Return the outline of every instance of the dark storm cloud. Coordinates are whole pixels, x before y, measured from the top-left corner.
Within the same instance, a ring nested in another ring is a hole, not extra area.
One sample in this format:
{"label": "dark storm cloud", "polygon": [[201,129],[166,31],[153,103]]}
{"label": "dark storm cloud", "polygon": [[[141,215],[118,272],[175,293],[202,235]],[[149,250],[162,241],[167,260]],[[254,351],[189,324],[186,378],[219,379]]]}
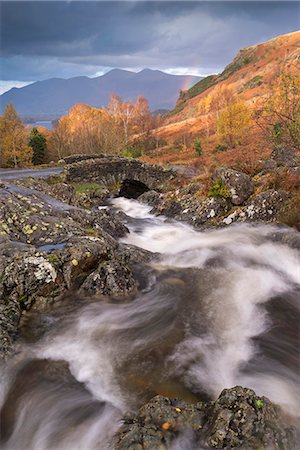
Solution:
{"label": "dark storm cloud", "polygon": [[1,19],[2,80],[29,80],[42,79],[57,76],[93,75],[104,68],[114,67],[139,68],[146,67],[166,69],[171,68],[193,69],[203,73],[208,73],[217,71],[230,61],[240,47],[247,46],[299,28],[300,16],[300,7],[298,2],[50,2],[2,2]]}

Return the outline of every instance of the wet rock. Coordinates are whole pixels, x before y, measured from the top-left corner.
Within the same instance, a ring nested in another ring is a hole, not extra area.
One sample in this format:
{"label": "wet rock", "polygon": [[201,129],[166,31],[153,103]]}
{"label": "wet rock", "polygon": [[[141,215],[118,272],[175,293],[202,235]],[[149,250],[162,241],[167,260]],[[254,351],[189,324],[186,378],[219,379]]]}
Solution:
{"label": "wet rock", "polygon": [[170,218],[174,218],[181,217],[183,211],[183,207],[179,198],[178,200],[175,195],[171,197],[167,197],[160,203],[154,209],[156,213],[165,215],[166,217]]}
{"label": "wet rock", "polygon": [[8,359],[14,352],[14,342],[16,335],[21,316],[21,310],[20,303],[15,299],[10,299],[10,300],[0,297],[0,359]]}
{"label": "wet rock", "polygon": [[250,177],[248,175],[241,172],[230,169],[223,167],[217,168],[212,176],[212,180],[215,181],[221,180],[230,193],[231,195],[231,200],[232,204],[236,205],[240,205],[244,203],[252,194],[254,190],[253,184]]}
{"label": "wet rock", "polygon": [[283,208],[286,202],[289,197],[288,193],[284,191],[270,189],[261,193],[254,197],[245,209],[245,220],[256,221],[260,221],[269,222],[276,221],[278,214]]}
{"label": "wet rock", "polygon": [[94,295],[107,295],[115,297],[118,296],[131,294],[136,291],[137,285],[129,268],[117,261],[109,261],[99,264],[98,268],[86,278],[81,287],[80,291],[85,294]]}
{"label": "wet rock", "polygon": [[182,401],[174,400],[160,396],[156,396],[148,403],[140,408],[136,415],[130,414],[124,417],[124,424],[115,436],[113,446],[115,450],[124,450],[129,448],[144,449],[170,449],[180,436],[188,436],[188,446],[195,448],[236,448],[242,450],[256,450],[260,448],[279,450],[286,448],[296,450],[297,440],[295,429],[287,425],[280,409],[264,397],[258,397],[253,390],[237,386],[231,389],[225,389],[216,401],[208,403],[198,403],[194,405],[189,405]]}
{"label": "wet rock", "polygon": [[158,206],[159,204],[162,200],[162,194],[157,192],[158,191],[150,190],[141,195],[140,197],[139,195],[139,201],[143,203],[147,204],[150,206]]}
{"label": "wet rock", "polygon": [[189,429],[198,432],[202,427],[204,416],[203,404],[189,405],[179,400],[170,400],[169,398],[158,395],[145,405],[141,407],[137,415],[127,415],[124,419],[124,424],[115,437],[113,445],[113,450],[144,449],[166,449],[171,447],[172,441],[179,435]]}
{"label": "wet rock", "polygon": [[284,417],[279,407],[273,404],[265,397],[258,397],[253,390],[238,386],[231,389],[224,389],[218,399],[209,406],[206,410],[206,416],[207,420],[203,429],[203,433],[205,437],[205,441],[210,448],[226,448],[255,449],[263,447],[275,449],[288,448],[295,448],[296,440],[296,432],[284,424]]}
{"label": "wet rock", "polygon": [[120,238],[125,236],[129,231],[127,227],[120,221],[121,215],[117,212],[106,209],[101,209],[92,211],[91,224],[96,230],[100,228],[110,235],[115,238]]}

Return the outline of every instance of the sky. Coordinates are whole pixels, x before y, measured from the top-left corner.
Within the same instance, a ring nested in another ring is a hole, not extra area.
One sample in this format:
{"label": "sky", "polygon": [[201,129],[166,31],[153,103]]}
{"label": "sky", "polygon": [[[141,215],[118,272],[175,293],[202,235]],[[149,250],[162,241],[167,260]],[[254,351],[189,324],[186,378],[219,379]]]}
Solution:
{"label": "sky", "polygon": [[115,67],[136,71],[146,68],[157,69],[176,74],[206,75],[220,72],[233,58],[240,48],[259,43],[281,34],[295,31],[300,28],[300,2],[294,1],[249,1],[210,1],[206,2],[192,1],[137,1],[133,2],[91,1],[9,1],[0,3],[0,19],[1,23],[0,42],[0,94],[14,86],[19,87],[29,83],[54,77],[68,78],[83,75],[92,77],[100,75]]}

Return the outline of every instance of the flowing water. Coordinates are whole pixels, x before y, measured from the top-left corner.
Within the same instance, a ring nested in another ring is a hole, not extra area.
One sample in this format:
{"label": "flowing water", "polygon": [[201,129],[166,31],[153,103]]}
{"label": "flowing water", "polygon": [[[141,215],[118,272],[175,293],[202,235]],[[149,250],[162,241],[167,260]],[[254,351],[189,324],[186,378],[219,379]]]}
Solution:
{"label": "flowing water", "polygon": [[[111,437],[120,425],[123,412],[137,409],[141,404],[157,394],[179,397],[191,402],[216,398],[223,388],[240,385],[254,389],[258,395],[264,395],[281,405],[296,421],[300,416],[299,397],[299,315],[300,263],[299,252],[270,238],[279,229],[269,226],[238,225],[215,231],[198,232],[188,226],[150,215],[150,208],[135,201],[120,198],[113,201],[113,207],[126,213],[130,233],[122,241],[158,254],[150,266],[136,268],[142,284],[140,291],[133,301],[120,303],[111,298],[92,301],[72,296],[65,304],[46,314],[29,313],[23,326],[22,349],[18,356],[4,372],[1,387],[1,410],[2,446],[3,450],[90,449],[108,449]],[[184,449],[188,450],[189,445],[185,440]]]}

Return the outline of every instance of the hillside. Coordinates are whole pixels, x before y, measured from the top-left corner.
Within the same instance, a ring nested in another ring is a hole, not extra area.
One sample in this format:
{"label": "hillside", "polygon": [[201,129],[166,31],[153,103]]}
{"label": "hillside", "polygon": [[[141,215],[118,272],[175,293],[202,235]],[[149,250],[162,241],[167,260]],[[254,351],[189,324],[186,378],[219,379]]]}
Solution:
{"label": "hillside", "polygon": [[166,115],[165,124],[159,131],[160,136],[168,140],[172,140],[187,132],[196,135],[203,131],[205,119],[198,111],[198,103],[209,96],[217,98],[219,92],[225,88],[229,88],[233,94],[244,100],[252,108],[257,106],[272,90],[272,85],[284,67],[300,72],[300,31],[285,35],[279,36],[261,44],[241,49],[234,59],[224,70],[221,74],[209,76],[201,80],[188,90],[182,92],[177,101],[175,109]]}
{"label": "hillside", "polygon": [[[188,76],[171,75],[157,70],[145,69],[137,73],[119,69],[115,69],[97,78],[79,77],[67,79],[54,78],[37,82],[21,88],[14,88],[0,96],[0,113],[8,103],[12,102],[21,116],[43,117],[47,115],[58,116],[65,114],[71,106],[77,103],[87,104],[96,107],[101,107],[107,105],[111,94],[116,93],[126,100],[134,100],[141,95],[145,96],[148,100],[152,110],[169,109],[174,107],[179,91],[186,83]],[[193,77],[194,82],[199,81],[200,77]]]}

